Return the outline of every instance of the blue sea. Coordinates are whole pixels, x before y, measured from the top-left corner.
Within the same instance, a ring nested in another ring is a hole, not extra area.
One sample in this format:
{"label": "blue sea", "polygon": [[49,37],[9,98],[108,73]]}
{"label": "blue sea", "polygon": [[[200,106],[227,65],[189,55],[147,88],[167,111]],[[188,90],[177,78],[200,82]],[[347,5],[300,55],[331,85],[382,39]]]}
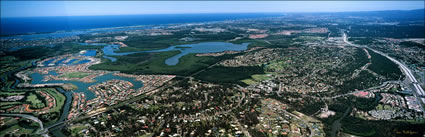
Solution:
{"label": "blue sea", "polygon": [[0,31],[2,36],[9,35],[23,34],[40,33],[64,31],[70,31],[92,29],[100,28],[123,27],[127,26],[150,25],[170,24],[187,23],[193,23],[214,21],[218,21],[240,19],[256,18],[267,17],[275,17],[282,16],[282,13],[223,13],[219,14],[169,14],[135,15],[122,15],[100,16],[73,16],[51,17],[21,17],[5,18],[1,18],[1,27]]}

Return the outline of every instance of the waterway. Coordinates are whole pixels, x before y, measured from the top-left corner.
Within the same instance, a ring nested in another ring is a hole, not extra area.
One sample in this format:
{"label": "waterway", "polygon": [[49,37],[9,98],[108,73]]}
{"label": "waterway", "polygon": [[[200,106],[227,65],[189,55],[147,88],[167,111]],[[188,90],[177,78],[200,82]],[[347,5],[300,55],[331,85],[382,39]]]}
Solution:
{"label": "waterway", "polygon": [[[72,100],[72,92],[67,92],[65,91],[61,88],[56,88],[56,90],[60,92],[66,96],[66,99],[63,107],[61,112],[62,112],[61,116],[59,118],[55,123],[55,124],[59,122],[65,121],[69,114],[71,104]],[[54,129],[50,132],[56,137],[65,137],[65,136],[60,130],[62,129],[58,128],[55,128],[57,129]]]}
{"label": "waterway", "polygon": [[96,54],[96,50],[86,50],[85,52],[80,54],[80,55],[85,56],[95,56]]}
{"label": "waterway", "polygon": [[224,42],[202,42],[204,43],[190,44],[172,46],[168,48],[164,49],[147,51],[148,52],[157,52],[176,51],[180,51],[180,53],[176,55],[165,60],[165,64],[170,65],[174,65],[178,64],[180,58],[190,53],[212,53],[226,51],[239,51],[246,50],[249,43],[235,44]]}
{"label": "waterway", "polygon": [[7,74],[8,78],[15,79],[15,83],[9,88],[15,89],[17,85],[18,84],[20,83],[20,79],[14,76],[14,74],[20,71],[36,66],[36,63],[34,62],[32,62],[30,66],[23,66],[13,71],[8,72]]}
{"label": "waterway", "polygon": [[349,114],[350,114],[350,113],[352,109],[352,107],[348,107],[343,116],[340,118],[336,120],[332,123],[332,126],[331,137],[336,137],[342,126],[341,121],[341,120]]}
{"label": "waterway", "polygon": [[[64,62],[64,61],[68,60],[68,58],[70,57],[64,57],[64,58],[57,60],[53,58],[45,61],[41,63],[45,66],[50,66],[48,67],[55,66],[72,65],[76,65],[81,64],[88,63],[91,61],[87,59],[76,59],[74,58],[69,60],[70,61]],[[84,56],[89,56],[93,57],[96,56],[97,52],[96,50],[85,50],[85,52],[77,54],[75,55]]]}
{"label": "waterway", "polygon": [[124,77],[118,76],[116,76],[111,73],[105,74],[101,76],[94,78],[94,82],[87,82],[63,80],[51,80],[44,82],[42,81],[44,76],[48,75],[52,75],[57,76],[56,72],[54,71],[50,71],[49,74],[32,73],[30,76],[32,79],[31,84],[35,84],[52,83],[70,83],[75,85],[79,88],[78,89],[73,91],[76,92],[80,93],[81,92],[85,93],[87,101],[88,100],[90,100],[96,97],[96,95],[92,92],[88,90],[88,87],[96,84],[104,82],[110,80],[114,79],[123,80],[131,82],[134,86],[133,89],[137,89],[142,87],[143,85],[144,84],[140,81],[137,81],[133,78]]}
{"label": "waterway", "polygon": [[[56,89],[60,92],[64,94],[66,98],[65,103],[62,110],[62,113],[59,119],[56,123],[59,122],[64,121],[67,117],[68,116],[71,104],[72,98],[71,92],[66,92],[61,88],[57,87]],[[34,62],[32,62],[30,66],[24,66],[15,70],[15,71],[8,72],[8,78],[15,79],[15,83],[9,88],[14,89],[16,89],[16,85],[20,83],[20,79],[12,75],[20,71],[36,66],[36,63]],[[57,129],[53,131],[52,134],[57,137],[65,137],[65,135],[58,129]],[[55,72],[51,72],[51,74],[56,74]]]}
{"label": "waterway", "polygon": [[[180,51],[180,53],[170,58],[166,59],[165,64],[170,65],[174,65],[178,64],[180,58],[187,54],[194,53],[210,53],[226,51],[237,51],[246,50],[249,43],[238,44],[234,44],[225,42],[203,42],[203,43],[180,45],[172,46],[168,48],[163,49],[146,51],[136,52],[132,52],[116,53],[119,49],[119,45],[108,45],[103,48],[104,56],[106,58],[111,59],[111,61],[115,61],[116,59],[109,56],[119,56],[145,52],[145,53],[152,52]],[[94,78],[94,82],[69,81],[59,80],[42,81],[44,76],[48,75],[52,75],[57,76],[56,71],[51,71],[47,74],[33,73],[29,76],[32,77],[31,84],[56,83],[70,83],[75,85],[79,88],[73,92],[81,92],[85,93],[87,101],[97,97],[94,93],[88,90],[88,87],[103,82],[114,79],[124,80],[133,83],[134,86],[133,89],[137,89],[142,87],[143,83],[132,78],[117,76],[113,75],[112,73],[108,73],[98,77]],[[56,88],[59,92],[63,93],[66,97],[66,101],[63,108],[61,116],[57,122],[65,121],[69,113],[70,107],[72,100],[72,92],[65,92],[62,88]],[[55,60],[49,60],[42,63],[47,66],[48,64],[61,65],[72,65],[86,63],[90,60],[72,60],[66,63],[63,62],[68,59],[66,58],[53,62]],[[60,130],[60,128],[55,128],[50,132],[55,136],[65,136]],[[86,52],[79,54],[85,56],[96,56],[96,50],[87,50]],[[17,78],[15,78],[16,82],[12,87],[13,88],[21,81]],[[24,67],[20,70],[27,68],[28,67]],[[35,62],[31,65],[35,66]],[[98,44],[101,45],[106,45],[104,44]],[[85,45],[84,43],[81,45]]]}
{"label": "waterway", "polygon": [[[116,53],[119,49],[119,45],[108,45],[106,46],[102,49],[104,53],[104,58],[110,59],[113,63],[117,59],[109,56],[120,56],[132,54],[137,53],[160,52],[175,51],[180,51],[180,53],[174,56],[167,59],[166,59],[164,63],[168,65],[175,65],[179,63],[179,59],[184,56],[191,53],[212,53],[226,51],[239,51],[246,50],[249,43],[236,44],[224,42],[204,42],[200,43],[192,44],[178,45],[172,46],[168,48],[156,50],[143,51],[135,52],[124,52]],[[91,44],[84,43],[81,45],[89,45]]]}
{"label": "waterway", "polygon": [[[118,76],[113,75],[112,73],[108,73],[104,75],[94,78],[94,82],[88,82],[74,81],[54,80],[46,81],[42,81],[44,76],[48,75],[52,75],[56,76],[58,75],[56,71],[49,71],[48,74],[33,73],[29,76],[32,78],[31,84],[54,83],[70,83],[75,85],[79,88],[73,92],[83,92],[86,96],[86,101],[95,98],[96,96],[94,93],[88,90],[88,87],[106,81],[114,79],[124,80],[130,82],[134,85],[133,89],[137,89],[142,87],[143,83],[141,81],[137,81],[133,78],[124,77]],[[66,96],[66,99],[59,118],[54,124],[65,121],[69,113],[72,100],[72,92],[64,91],[62,88],[58,87],[56,89],[60,92]],[[56,65],[72,65],[86,63],[90,62],[90,60],[82,60],[75,62],[78,60],[72,60],[67,63],[62,62],[68,58],[64,58],[55,62],[53,60],[49,60],[43,63],[49,62],[47,64],[53,63]],[[54,136],[59,137],[65,137],[61,130],[62,125],[52,128],[50,131]],[[87,50],[86,52],[79,54],[85,56],[96,56],[96,50]],[[19,79],[15,79],[18,81],[15,84],[19,83]],[[35,66],[35,63],[32,64]]]}

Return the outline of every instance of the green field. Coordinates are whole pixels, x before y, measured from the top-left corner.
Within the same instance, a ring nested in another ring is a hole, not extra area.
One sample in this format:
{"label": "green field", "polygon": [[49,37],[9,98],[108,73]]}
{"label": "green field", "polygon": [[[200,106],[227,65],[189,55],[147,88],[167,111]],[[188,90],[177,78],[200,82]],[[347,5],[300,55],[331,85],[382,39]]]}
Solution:
{"label": "green field", "polygon": [[267,74],[255,74],[250,77],[252,78],[242,80],[242,82],[243,82],[248,85],[254,84],[262,81],[269,80],[270,78],[271,77]]}
{"label": "green field", "polygon": [[43,101],[38,98],[37,95],[33,94],[35,93],[30,93],[29,96],[28,95],[26,101],[29,102],[31,107],[36,109],[40,109],[46,106],[44,102],[43,104]]}
{"label": "green field", "polygon": [[287,68],[289,64],[287,64],[285,60],[278,60],[270,62],[267,66],[266,64],[265,70],[268,71],[273,72],[278,71],[282,71],[286,68]]}
{"label": "green field", "polygon": [[[217,66],[206,70],[207,71],[202,72],[195,76],[195,78],[196,78],[207,81],[221,83],[235,83],[244,84],[241,80],[252,78],[251,77],[252,75],[257,74],[264,74],[264,72],[263,68],[258,66],[248,67],[229,67]],[[244,81],[247,82],[246,80]]]}
{"label": "green field", "polygon": [[92,73],[80,72],[72,72],[70,73],[66,73],[59,76],[59,77],[72,78],[83,78],[90,75]]}
{"label": "green field", "polygon": [[271,77],[267,74],[256,74],[251,76],[254,80],[259,81],[269,80],[270,78]]}
{"label": "green field", "polygon": [[243,79],[245,80],[240,80],[247,85],[251,85],[257,83],[257,82],[252,79]]}
{"label": "green field", "polygon": [[54,106],[51,110],[50,108],[50,112],[58,112],[60,113],[63,106],[65,102],[66,98],[65,96],[55,89],[51,88],[47,88],[47,89],[42,90],[46,92],[47,92],[47,93],[55,98],[56,102],[56,106]]}

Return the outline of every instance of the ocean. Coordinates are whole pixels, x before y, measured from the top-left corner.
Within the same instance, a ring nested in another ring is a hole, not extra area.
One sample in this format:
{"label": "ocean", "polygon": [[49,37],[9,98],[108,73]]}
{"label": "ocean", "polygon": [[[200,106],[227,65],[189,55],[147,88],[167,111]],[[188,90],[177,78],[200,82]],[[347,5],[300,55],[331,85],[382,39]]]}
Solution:
{"label": "ocean", "polygon": [[121,27],[127,26],[148,25],[170,24],[183,23],[193,23],[214,21],[218,21],[239,19],[252,18],[271,17],[275,17],[282,16],[282,13],[221,13],[219,14],[162,14],[140,15],[121,15],[99,16],[72,16],[50,17],[24,17],[2,18],[0,23],[1,25],[1,36],[21,34],[42,33],[62,31],[67,31],[102,28]]}

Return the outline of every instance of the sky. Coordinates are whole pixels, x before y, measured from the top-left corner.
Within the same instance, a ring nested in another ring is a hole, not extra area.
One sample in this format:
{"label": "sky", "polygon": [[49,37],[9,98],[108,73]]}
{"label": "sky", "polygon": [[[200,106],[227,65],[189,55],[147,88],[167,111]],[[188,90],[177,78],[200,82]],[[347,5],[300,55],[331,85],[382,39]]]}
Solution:
{"label": "sky", "polygon": [[395,10],[424,9],[424,1],[155,1],[123,1],[119,2],[115,1],[5,1],[1,0],[0,6],[1,10],[1,17],[23,17],[46,16],[78,16],[101,15],[120,15],[143,14],[170,14],[193,13],[241,13],[264,12],[334,12],[357,11]]}

